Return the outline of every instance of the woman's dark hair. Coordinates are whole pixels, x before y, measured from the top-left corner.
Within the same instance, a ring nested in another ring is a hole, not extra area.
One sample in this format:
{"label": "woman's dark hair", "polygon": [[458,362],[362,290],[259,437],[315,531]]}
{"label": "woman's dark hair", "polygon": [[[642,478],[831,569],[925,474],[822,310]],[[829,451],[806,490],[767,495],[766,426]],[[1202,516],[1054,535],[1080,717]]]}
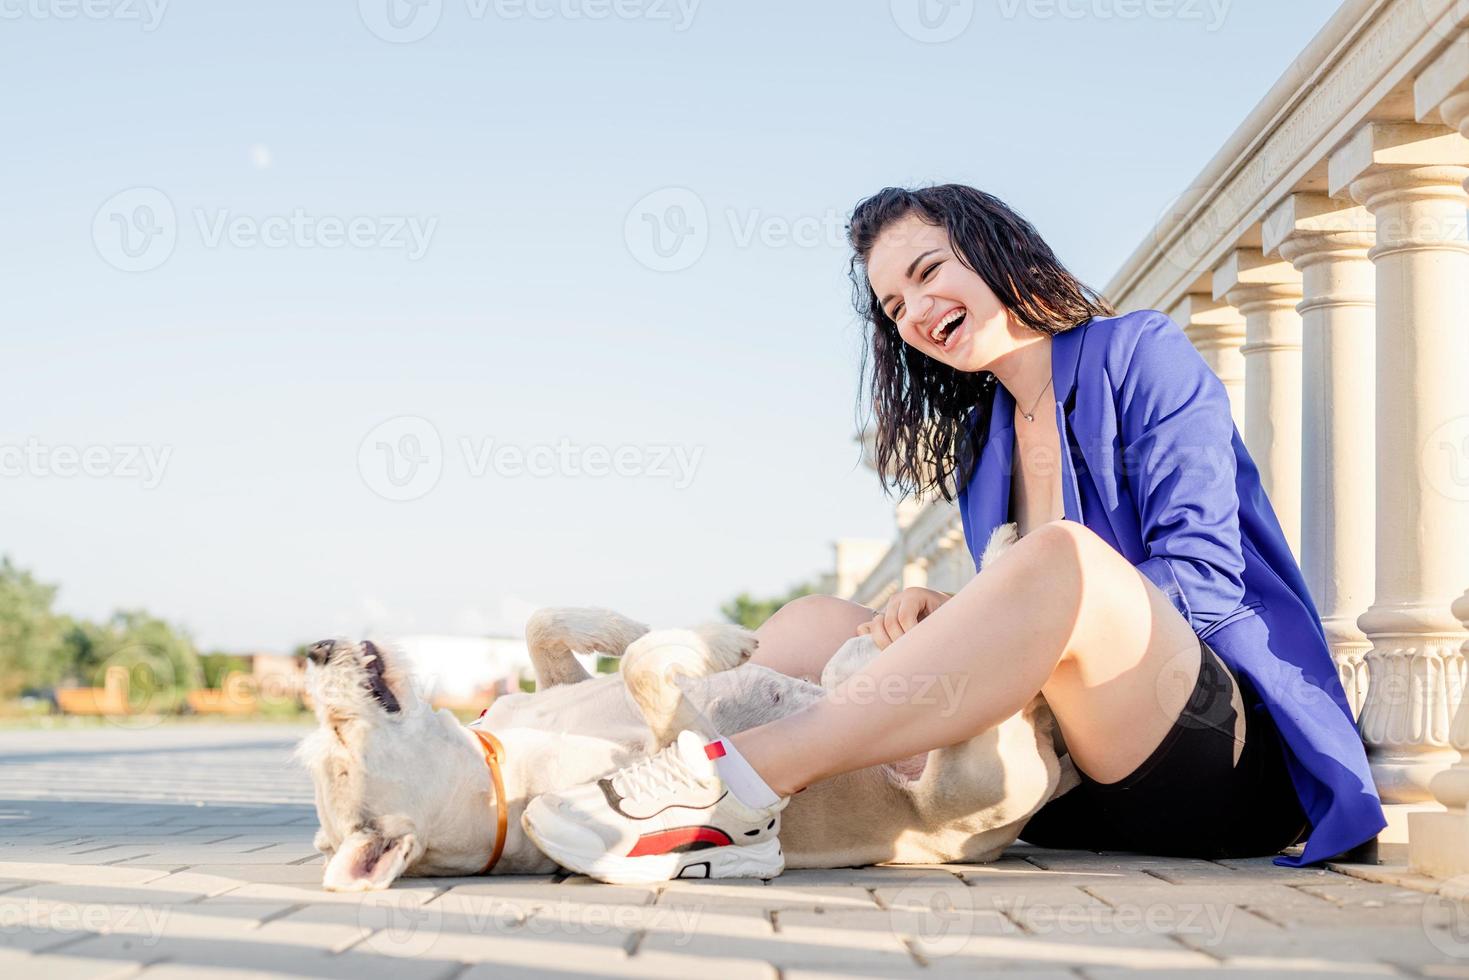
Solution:
{"label": "woman's dark hair", "polygon": [[[854,305],[870,330],[862,361],[863,379],[871,367],[870,404],[875,417],[874,456],[885,492],[890,483],[903,494],[939,492],[946,501],[971,478],[987,431],[997,382],[992,372],[963,373],[909,346],[900,338],[896,323],[885,313],[867,278],[866,265],[879,234],[909,214],[946,229],[959,261],[982,278],[1013,317],[1028,327],[1053,335],[1078,326],[1092,317],[1113,315],[1111,304],[1068,272],[1031,224],[996,197],[965,185],[950,184],[918,189],[886,188],[857,204],[846,229],[853,254],[850,265]],[[965,420],[974,409],[976,424],[966,429]]]}

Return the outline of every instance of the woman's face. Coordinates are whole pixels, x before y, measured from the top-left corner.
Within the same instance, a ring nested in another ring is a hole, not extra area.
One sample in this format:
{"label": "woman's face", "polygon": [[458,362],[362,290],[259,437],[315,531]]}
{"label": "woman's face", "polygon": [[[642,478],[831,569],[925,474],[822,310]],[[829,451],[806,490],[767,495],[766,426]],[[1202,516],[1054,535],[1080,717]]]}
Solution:
{"label": "woman's face", "polygon": [[947,230],[911,214],[889,225],[878,237],[867,259],[868,279],[883,310],[896,323],[902,340],[925,354],[962,372],[984,371],[996,358],[1014,348],[1007,312],[981,276],[966,267],[954,253]]}

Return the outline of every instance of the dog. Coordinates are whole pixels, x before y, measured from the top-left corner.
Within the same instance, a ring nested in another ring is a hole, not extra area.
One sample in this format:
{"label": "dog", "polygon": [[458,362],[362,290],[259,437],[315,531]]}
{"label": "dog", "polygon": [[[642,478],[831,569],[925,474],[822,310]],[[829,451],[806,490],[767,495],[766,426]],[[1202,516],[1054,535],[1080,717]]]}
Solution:
{"label": "dog", "polygon": [[[322,641],[308,652],[311,696],[319,724],[296,752],[311,774],[320,828],[313,843],[325,856],[323,887],[337,892],[385,889],[401,875],[547,874],[558,870],[520,828],[525,805],[540,793],[591,781],[670,743],[684,728],[729,735],[788,715],[831,693],[879,652],[869,636],[852,637],[836,652],[817,685],[747,662],[757,643],[753,632],[728,624],[654,631],[615,612],[591,609],[549,609],[536,612],[525,630],[538,690],[498,697],[476,723],[465,727],[447,710],[434,711],[416,691],[404,666],[387,650],[371,642]],[[1011,844],[1033,812],[1080,781],[1068,757],[1058,756],[1056,723],[1039,694],[1023,710],[982,735],[902,764],[873,767],[819,782],[792,798],[782,817],[781,842],[789,868],[851,867],[880,863],[978,863],[992,860]],[[620,672],[592,678],[573,656],[573,651],[621,657]],[[1013,523],[995,530],[979,566],[986,569],[1017,537]],[[936,682],[929,694],[943,711],[945,690]]]}

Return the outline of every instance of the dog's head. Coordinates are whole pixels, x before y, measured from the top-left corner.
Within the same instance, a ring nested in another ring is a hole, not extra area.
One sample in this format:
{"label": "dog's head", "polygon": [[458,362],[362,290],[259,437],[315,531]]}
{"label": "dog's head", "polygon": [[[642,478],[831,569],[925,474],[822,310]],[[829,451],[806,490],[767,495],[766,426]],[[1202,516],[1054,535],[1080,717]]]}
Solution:
{"label": "dog's head", "polygon": [[493,845],[496,804],[490,779],[472,737],[447,710],[435,711],[417,692],[407,671],[377,643],[325,640],[309,648],[309,688],[319,725],[299,746],[297,754],[311,772],[320,827],[314,843],[327,857],[322,885],[331,891],[384,889],[403,873],[442,875],[472,873],[483,866]]}

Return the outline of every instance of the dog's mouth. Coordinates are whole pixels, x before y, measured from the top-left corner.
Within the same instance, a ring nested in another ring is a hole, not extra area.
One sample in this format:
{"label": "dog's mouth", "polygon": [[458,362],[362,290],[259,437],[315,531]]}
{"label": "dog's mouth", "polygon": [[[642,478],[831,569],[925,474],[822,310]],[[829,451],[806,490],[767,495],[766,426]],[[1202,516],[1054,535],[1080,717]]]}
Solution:
{"label": "dog's mouth", "polygon": [[382,654],[371,641],[364,641],[362,645],[364,676],[364,685],[375,701],[386,711],[394,714],[401,711],[401,705],[386,681]]}

